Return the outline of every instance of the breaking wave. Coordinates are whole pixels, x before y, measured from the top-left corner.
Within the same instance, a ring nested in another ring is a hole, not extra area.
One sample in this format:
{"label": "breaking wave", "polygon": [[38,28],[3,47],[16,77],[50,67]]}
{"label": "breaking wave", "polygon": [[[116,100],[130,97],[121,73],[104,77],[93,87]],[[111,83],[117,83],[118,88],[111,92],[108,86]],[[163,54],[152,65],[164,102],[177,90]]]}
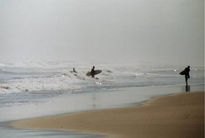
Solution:
{"label": "breaking wave", "polygon": [[[130,66],[126,65],[111,65],[105,64],[96,66],[97,69],[102,69],[102,73],[96,76],[98,78],[94,79],[86,76],[87,71],[91,70],[92,64],[79,64],[71,61],[67,62],[66,61],[62,62],[44,62],[43,61],[39,62],[11,63],[0,63],[0,93],[12,93],[49,90],[65,90],[73,92],[75,90],[82,90],[86,88],[96,87],[105,89],[109,88],[128,87],[139,87],[150,86],[173,85],[184,85],[184,77],[179,75],[179,73],[184,67],[162,66],[144,66],[134,65]],[[190,84],[204,84],[204,69],[201,67],[192,67],[191,71],[191,75]],[[71,69],[75,67],[78,73],[73,73]]]}

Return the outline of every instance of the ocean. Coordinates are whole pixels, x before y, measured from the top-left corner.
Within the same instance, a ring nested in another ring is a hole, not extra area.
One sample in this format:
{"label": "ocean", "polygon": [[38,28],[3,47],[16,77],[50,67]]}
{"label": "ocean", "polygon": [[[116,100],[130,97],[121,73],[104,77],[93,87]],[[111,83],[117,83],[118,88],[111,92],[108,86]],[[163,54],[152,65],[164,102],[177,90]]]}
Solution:
{"label": "ocean", "polygon": [[[5,137],[45,137],[72,137],[76,138],[81,137],[101,137],[84,134],[85,135],[77,135],[70,132],[49,131],[21,130],[8,127],[4,124],[9,121],[44,116],[56,115],[60,114],[92,110],[127,107],[139,105],[153,97],[189,91],[195,91],[204,90],[204,67],[191,66],[189,85],[189,88],[185,87],[185,83],[184,76],[178,75],[186,66],[161,65],[145,64],[134,64],[130,65],[118,64],[95,64],[96,68],[103,71],[94,78],[89,77],[85,74],[92,69],[93,64],[83,63],[79,63],[68,61],[55,62],[53,61],[42,61],[38,62],[30,61],[18,63],[4,62],[0,62],[0,133]],[[77,73],[72,72],[73,67],[76,69]]]}

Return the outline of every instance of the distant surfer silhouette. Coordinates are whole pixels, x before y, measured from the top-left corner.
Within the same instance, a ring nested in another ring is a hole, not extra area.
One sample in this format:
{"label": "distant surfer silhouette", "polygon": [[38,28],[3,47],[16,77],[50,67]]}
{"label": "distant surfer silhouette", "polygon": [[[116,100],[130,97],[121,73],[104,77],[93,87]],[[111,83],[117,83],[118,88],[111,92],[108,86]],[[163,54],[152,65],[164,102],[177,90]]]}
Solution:
{"label": "distant surfer silhouette", "polygon": [[188,80],[190,77],[189,73],[190,71],[190,66],[186,67],[181,73],[180,71],[180,75],[185,75],[185,78],[186,86],[188,86]]}
{"label": "distant surfer silhouette", "polygon": [[90,73],[93,79],[95,76],[95,66],[93,66]]}
{"label": "distant surfer silhouette", "polygon": [[78,72],[74,69],[76,68],[73,68],[73,72],[76,73]]}
{"label": "distant surfer silhouette", "polygon": [[[92,76],[90,77],[95,78],[95,75],[99,74],[103,71],[101,70],[95,70],[95,66],[93,66],[90,72],[89,70],[86,74],[88,76]],[[98,79],[97,77],[96,79]]]}
{"label": "distant surfer silhouette", "polygon": [[76,76],[78,72],[77,72],[75,68],[73,68],[72,71],[69,71]]}

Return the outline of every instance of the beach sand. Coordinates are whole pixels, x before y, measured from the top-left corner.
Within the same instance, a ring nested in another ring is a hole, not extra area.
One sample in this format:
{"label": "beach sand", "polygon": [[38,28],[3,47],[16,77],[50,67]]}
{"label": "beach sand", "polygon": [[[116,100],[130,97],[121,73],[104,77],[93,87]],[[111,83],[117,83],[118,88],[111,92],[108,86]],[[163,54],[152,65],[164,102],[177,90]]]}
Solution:
{"label": "beach sand", "polygon": [[85,112],[79,113],[66,114],[57,116],[37,118],[35,119],[22,120],[9,123],[9,125],[17,128],[36,129],[63,130],[70,130],[78,132],[89,133],[102,134],[107,137],[126,138],[204,138],[204,92],[195,92],[193,93],[186,93],[169,96],[162,97],[151,100],[147,102],[144,105],[137,107],[118,109],[113,109],[94,111]]}

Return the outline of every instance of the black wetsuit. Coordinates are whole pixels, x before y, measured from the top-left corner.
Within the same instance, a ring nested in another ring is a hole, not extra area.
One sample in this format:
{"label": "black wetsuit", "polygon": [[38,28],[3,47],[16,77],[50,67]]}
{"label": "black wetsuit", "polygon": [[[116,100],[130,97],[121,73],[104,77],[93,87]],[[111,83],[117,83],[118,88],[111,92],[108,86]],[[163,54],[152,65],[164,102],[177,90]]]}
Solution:
{"label": "black wetsuit", "polygon": [[91,71],[91,75],[93,79],[95,75],[95,69],[94,71],[95,67],[93,67]]}
{"label": "black wetsuit", "polygon": [[188,84],[188,80],[190,77],[189,73],[190,71],[190,67],[188,66],[189,67],[185,68],[184,72],[185,76],[185,80],[187,86]]}

